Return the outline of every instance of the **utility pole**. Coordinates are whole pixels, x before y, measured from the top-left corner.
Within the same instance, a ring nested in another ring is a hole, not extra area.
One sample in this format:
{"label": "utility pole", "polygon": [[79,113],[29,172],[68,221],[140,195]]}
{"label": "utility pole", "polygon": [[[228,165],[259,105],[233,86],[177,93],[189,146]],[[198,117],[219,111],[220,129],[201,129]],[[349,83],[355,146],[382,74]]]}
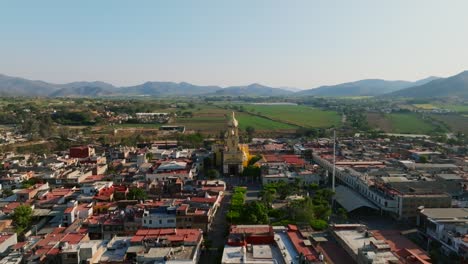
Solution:
{"label": "utility pole", "polygon": [[333,162],[332,179],[332,191],[335,192],[335,182],[336,164],[336,130],[334,130],[333,133]]}

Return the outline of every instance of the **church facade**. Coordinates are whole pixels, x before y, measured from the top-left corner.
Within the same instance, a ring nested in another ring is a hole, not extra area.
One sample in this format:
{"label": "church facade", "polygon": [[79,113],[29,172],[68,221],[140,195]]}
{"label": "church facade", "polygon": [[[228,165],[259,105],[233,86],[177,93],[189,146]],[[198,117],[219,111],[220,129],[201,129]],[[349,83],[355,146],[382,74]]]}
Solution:
{"label": "church facade", "polygon": [[232,176],[239,175],[243,172],[243,168],[247,165],[249,157],[248,146],[244,144],[240,144],[239,139],[239,130],[238,126],[239,124],[236,118],[234,112],[227,118],[227,126],[226,131],[224,135],[224,140],[223,144],[219,144],[214,146],[213,150],[215,155],[215,160],[222,160],[222,171],[224,175],[228,176]]}

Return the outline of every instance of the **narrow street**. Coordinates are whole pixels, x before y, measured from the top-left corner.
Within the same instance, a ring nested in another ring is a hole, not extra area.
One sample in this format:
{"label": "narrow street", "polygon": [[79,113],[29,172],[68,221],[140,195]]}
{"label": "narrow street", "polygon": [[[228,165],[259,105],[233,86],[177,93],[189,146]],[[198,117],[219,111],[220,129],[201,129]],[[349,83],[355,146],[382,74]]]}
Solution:
{"label": "narrow street", "polygon": [[225,190],[224,197],[218,210],[212,222],[211,229],[205,239],[211,241],[210,248],[204,250],[201,255],[199,263],[219,263],[222,256],[222,250],[226,242],[226,236],[229,224],[226,219],[226,215],[228,211],[231,198],[231,190]]}

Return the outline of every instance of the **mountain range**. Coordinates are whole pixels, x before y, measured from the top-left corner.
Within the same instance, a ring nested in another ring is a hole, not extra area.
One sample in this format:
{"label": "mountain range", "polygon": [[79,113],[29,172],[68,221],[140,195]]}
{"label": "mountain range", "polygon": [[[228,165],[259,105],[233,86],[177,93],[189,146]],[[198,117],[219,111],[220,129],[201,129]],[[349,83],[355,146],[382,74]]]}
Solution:
{"label": "mountain range", "polygon": [[456,75],[446,78],[442,78],[436,79],[421,85],[411,87],[393,92],[385,96],[399,97],[422,98],[447,97],[457,97],[461,98],[468,99],[468,71],[464,71]]}
{"label": "mountain range", "polygon": [[375,96],[389,93],[403,89],[424,84],[439,78],[431,76],[427,78],[413,82],[407,81],[390,81],[379,79],[368,79],[345,83],[336,85],[328,86],[321,86],[317,88],[300,91],[299,94],[303,95],[326,96]]}
{"label": "mountain range", "polygon": [[149,96],[160,97],[183,96],[374,96],[397,97],[425,98],[434,97],[459,97],[468,99],[468,70],[447,78],[430,77],[413,82],[407,81],[391,81],[379,79],[368,79],[328,86],[321,86],[313,89],[301,90],[293,88],[276,88],[262,85],[257,83],[244,86],[233,86],[224,88],[219,86],[201,86],[183,82],[179,83],[171,82],[146,82],[142,84],[133,86],[117,87],[111,84],[103,82],[75,82],[64,84],[56,84],[40,81],[8,76],[0,74],[0,96],[29,96],[52,97],[97,97],[120,96]]}

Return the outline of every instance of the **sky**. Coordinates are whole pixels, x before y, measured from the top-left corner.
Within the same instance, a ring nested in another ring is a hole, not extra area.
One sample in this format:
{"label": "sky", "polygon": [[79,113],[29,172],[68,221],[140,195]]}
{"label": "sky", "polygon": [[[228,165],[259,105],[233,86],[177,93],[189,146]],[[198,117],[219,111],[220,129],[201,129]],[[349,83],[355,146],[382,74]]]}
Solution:
{"label": "sky", "polygon": [[468,0],[437,1],[427,0],[398,0],[386,1],[364,0],[315,0],[293,1],[259,0],[213,1],[195,0],[141,1],[99,0],[82,1],[22,0],[0,0],[0,73],[8,75],[59,83],[75,81],[105,81],[117,85],[134,85],[149,81],[183,81],[201,85],[242,85],[257,83],[277,87],[313,88],[319,86],[371,78],[394,80],[416,80],[431,76],[447,77],[468,69]]}

